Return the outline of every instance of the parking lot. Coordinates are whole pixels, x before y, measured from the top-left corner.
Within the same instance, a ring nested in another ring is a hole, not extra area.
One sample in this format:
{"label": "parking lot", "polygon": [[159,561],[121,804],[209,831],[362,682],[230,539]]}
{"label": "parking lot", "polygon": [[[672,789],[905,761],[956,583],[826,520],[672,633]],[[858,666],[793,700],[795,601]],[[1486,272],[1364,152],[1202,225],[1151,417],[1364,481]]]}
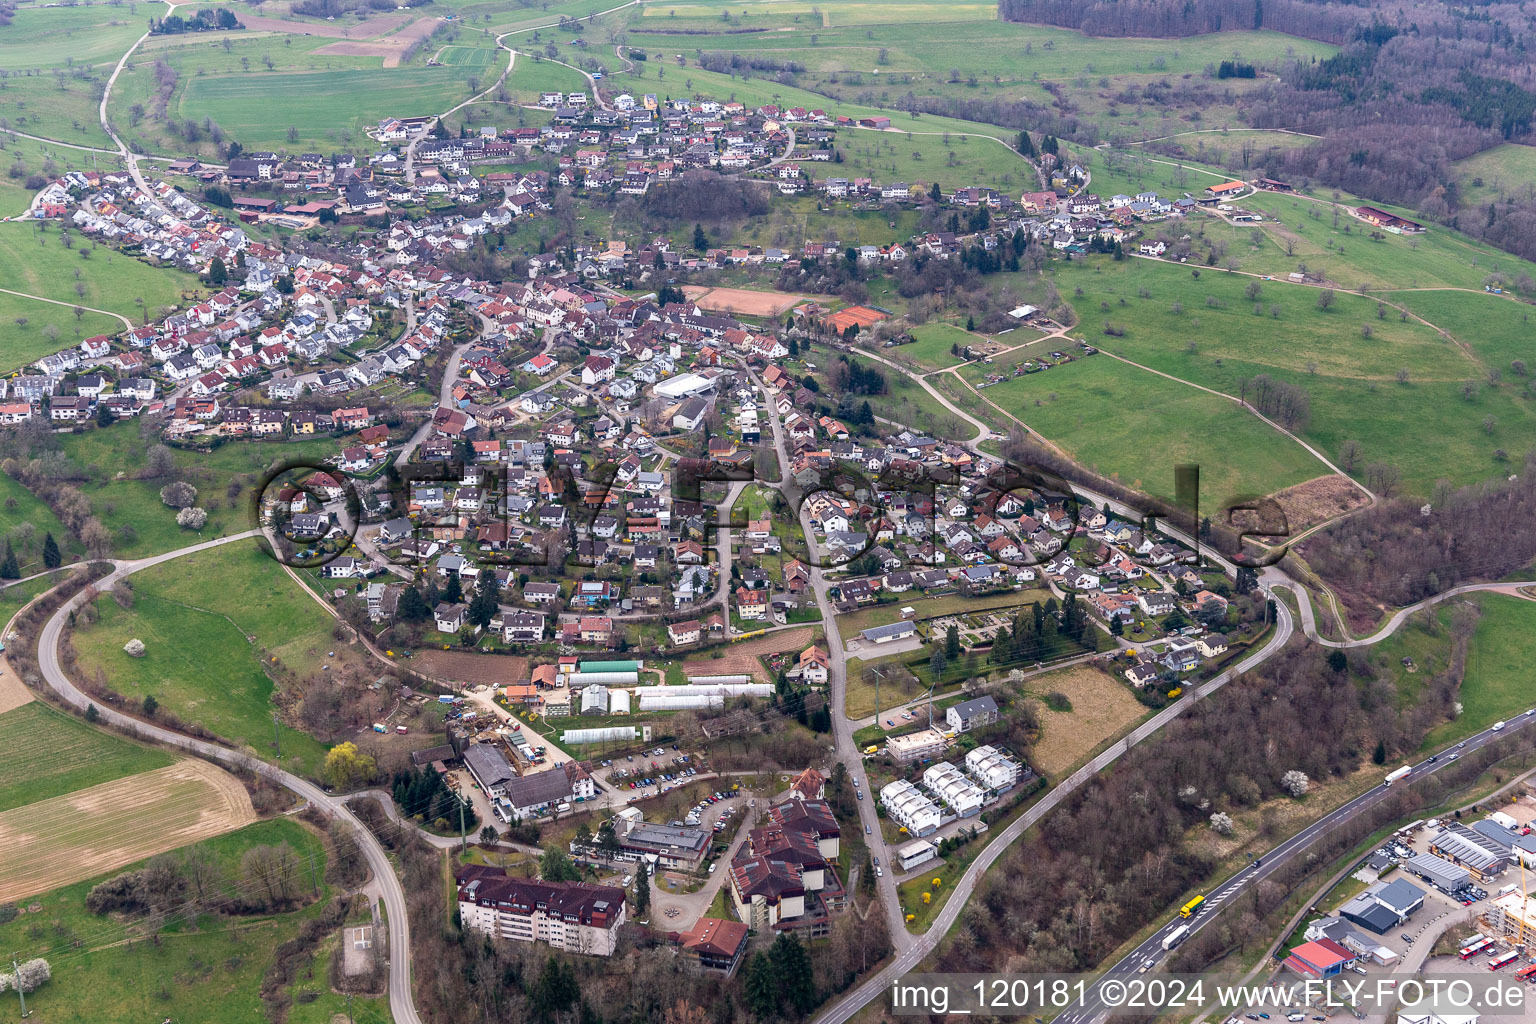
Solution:
{"label": "parking lot", "polygon": [[606,759],[600,762],[600,778],[607,786],[620,793],[642,796],[659,795],[687,782],[700,774],[696,755],[678,753],[675,749],[657,747],[650,751],[616,760]]}

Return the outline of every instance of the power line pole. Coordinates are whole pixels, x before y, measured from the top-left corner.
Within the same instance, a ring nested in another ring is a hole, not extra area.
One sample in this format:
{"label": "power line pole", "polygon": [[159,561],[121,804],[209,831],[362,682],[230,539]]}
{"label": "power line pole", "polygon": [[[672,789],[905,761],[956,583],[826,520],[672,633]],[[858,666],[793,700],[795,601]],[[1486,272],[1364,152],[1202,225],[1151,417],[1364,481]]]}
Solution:
{"label": "power line pole", "polygon": [[21,1018],[25,1019],[29,1017],[29,1013],[26,1008],[24,994],[21,977],[19,973],[19,964],[13,955],[13,972],[16,988],[20,1002]]}
{"label": "power line pole", "polygon": [[279,724],[278,716],[274,712],[272,719],[274,730],[274,746],[276,750],[276,755],[279,759],[281,756]]}

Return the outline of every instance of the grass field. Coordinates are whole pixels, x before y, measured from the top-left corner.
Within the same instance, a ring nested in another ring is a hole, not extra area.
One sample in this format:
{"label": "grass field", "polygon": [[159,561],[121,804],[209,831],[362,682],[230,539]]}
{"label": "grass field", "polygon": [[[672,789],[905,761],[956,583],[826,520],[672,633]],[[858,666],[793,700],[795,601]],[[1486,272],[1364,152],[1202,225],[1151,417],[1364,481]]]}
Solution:
{"label": "grass field", "polygon": [[188,80],[176,112],[181,119],[213,118],[227,132],[251,147],[290,147],[366,144],[362,129],[389,115],[439,112],[472,95],[466,86],[466,68],[442,67],[428,68],[403,67],[390,69],[331,71],[264,76],[258,89],[247,75],[209,76]]}
{"label": "grass field", "polygon": [[[1082,336],[1116,354],[1185,380],[1237,397],[1245,381],[1261,373],[1298,384],[1309,392],[1311,417],[1299,433],[1333,459],[1347,439],[1363,446],[1354,472],[1380,460],[1399,467],[1409,493],[1426,494],[1439,478],[1463,485],[1503,471],[1493,452],[1523,453],[1536,410],[1510,373],[1509,362],[1519,350],[1524,308],[1506,299],[1461,292],[1403,292],[1409,307],[1451,333],[1451,338],[1388,307],[1379,317],[1375,299],[1339,291],[1328,309],[1318,308],[1319,289],[1204,270],[1197,279],[1187,267],[1145,260],[1077,261],[1054,268],[1058,290],[1078,311]],[[1072,397],[1052,370],[1025,380]],[[1492,388],[1483,381],[1490,367],[1501,368],[1509,382]],[[1460,392],[1467,380],[1480,382],[1470,402]],[[1017,381],[983,392],[989,399],[1020,385]],[[1106,321],[1125,332],[1120,338],[1101,335]],[[1427,423],[1438,441],[1434,446],[1420,443]],[[964,372],[974,380],[991,367],[967,367]],[[1209,425],[1191,422],[1189,430],[1204,430]],[[1247,290],[1257,283],[1260,291],[1250,299]]]}
{"label": "grass field", "polygon": [[207,762],[189,758],[155,770],[107,782],[0,812],[0,901],[10,901],[44,892],[250,823],[255,819],[248,794],[237,779]]}
{"label": "grass field", "polygon": [[173,763],[170,754],[99,731],[43,704],[33,702],[0,715],[0,812],[130,775],[165,767]]}
{"label": "grass field", "polygon": [[336,452],[336,441],[326,438],[271,444],[246,442],[226,444],[210,452],[175,450],[178,478],[191,483],[200,490],[198,504],[209,511],[209,520],[201,531],[194,532],[177,527],[174,512],[159,499],[159,491],[166,481],[136,479],[144,464],[147,447],[139,438],[135,423],[118,423],[104,430],[98,429],[61,437],[62,450],[85,471],[89,481],[82,485],[98,517],[113,532],[115,553],[125,558],[163,552],[250,527],[249,490],[242,491],[231,506],[227,488],[234,482],[248,488],[260,483],[260,474],[272,465],[291,460],[319,458]]}
{"label": "grass field", "polygon": [[[303,923],[318,912],[319,904],[284,914],[228,918],[205,913],[194,920],[172,919],[156,942],[142,941],[139,920],[91,915],[84,901],[91,887],[111,873],[45,892],[34,900],[41,908],[0,926],[0,941],[23,958],[46,956],[53,969],[53,980],[27,999],[35,1019],[54,1024],[91,1024],[102,1021],[218,1020],[230,1024],[267,1024],[258,995],[275,947],[294,937]],[[327,863],[324,845],[298,821],[278,819],[258,822],[199,843],[226,873],[237,873],[242,854],[256,846],[288,845],[298,854],[307,880],[312,857],[318,874]],[[291,1024],[333,1024],[336,1013],[346,1020],[347,1001],[329,989],[325,953],[301,965],[288,1018]],[[358,1024],[379,1024],[390,1019],[385,1000],[356,998],[351,1004]],[[318,998],[309,1002],[305,991],[318,992]],[[331,888],[321,881],[321,894],[328,895]]]}
{"label": "grass field", "polygon": [[1459,696],[1464,711],[1456,720],[1432,730],[1424,743],[1427,749],[1486,728],[1536,704],[1529,683],[1532,652],[1532,638],[1536,636],[1536,602],[1506,595],[1483,594],[1476,598],[1482,611],[1468,650],[1465,673]]}
{"label": "grass field", "polygon": [[886,394],[871,400],[875,415],[907,426],[935,437],[966,439],[975,435],[975,429],[945,408],[924,388],[905,374],[887,367],[879,366],[886,376],[888,390]]}
{"label": "grass field", "polygon": [[1173,497],[1175,465],[1193,463],[1201,467],[1202,503],[1213,509],[1236,497],[1266,494],[1317,475],[1326,469],[1306,451],[1234,404],[1099,354],[987,388],[980,394],[1071,452],[1081,463],[1130,487],[1165,498]]}
{"label": "grass field", "polygon": [[986,340],[986,336],[974,334],[954,325],[941,322],[933,322],[913,327],[910,332],[916,341],[887,352],[888,357],[913,361],[921,366],[933,369],[956,365],[964,361],[962,357],[954,356],[950,349],[958,344],[963,352],[966,346],[979,346]]}
{"label": "grass field", "polygon": [[808,162],[800,165],[817,179],[832,177],[869,177],[881,183],[900,182],[928,185],[936,181],[946,190],[973,185],[985,185],[1007,191],[1038,188],[1037,178],[1030,164],[1006,145],[987,138],[974,138],[964,135],[910,135],[850,130],[839,133],[835,147],[844,157],[843,162]]}
{"label": "grass field", "polygon": [[723,21],[718,7],[712,17],[686,16],[684,9],[651,4],[630,15],[631,44],[656,52],[736,52],[803,64],[800,81],[837,93],[885,88],[924,95],[991,96],[1032,88],[1045,96],[1041,82],[1070,84],[1085,90],[1094,84],[1115,91],[1126,83],[1115,79],[1203,73],[1205,65],[1238,55],[1261,65],[1276,66],[1290,57],[1326,56],[1336,51],[1332,46],[1270,32],[1229,32],[1182,39],[1094,38],[1066,29],[969,17],[964,5],[880,5],[883,22],[852,23],[838,13],[853,5],[839,5],[829,24],[777,1],[766,4],[730,4],[731,21]]}
{"label": "grass field", "polygon": [[[1075,666],[1028,679],[1025,689],[1028,694],[1040,699],[1035,709],[1041,724],[1042,735],[1033,747],[1032,766],[1053,778],[1059,778],[1089,755],[1102,743],[1119,734],[1147,713],[1147,709],[1133,696],[1126,685],[1097,669]],[[1068,711],[1055,711],[1045,705],[1043,698],[1054,693],[1066,695],[1072,708]]]}
{"label": "grass field", "polygon": [[1531,307],[1508,297],[1454,290],[1424,290],[1391,293],[1390,298],[1470,347],[1481,362],[1483,370],[1498,369],[1516,388],[1522,384],[1510,365],[1517,359],[1536,367],[1536,346],[1532,345]]}
{"label": "grass field", "polygon": [[1470,205],[1483,206],[1505,196],[1527,197],[1536,181],[1536,148],[1513,143],[1505,143],[1455,162],[1452,166],[1458,175],[1464,201]]}
{"label": "grass field", "polygon": [[0,538],[9,537],[17,526],[26,522],[33,527],[37,545],[37,551],[18,551],[22,577],[44,569],[41,559],[41,545],[45,534],[51,532],[62,549],[69,550],[71,543],[67,529],[43,502],[8,475],[0,474]]}
{"label": "grass field", "polygon": [[76,65],[115,62],[146,29],[144,17],[133,16],[123,7],[93,4],[71,7],[21,7],[15,11],[11,22],[0,36],[0,65],[9,69],[62,69]]}
{"label": "grass field", "polygon": [[[901,619],[901,608],[910,607],[914,612],[913,618],[919,621],[952,614],[968,614],[1003,608],[1017,608],[1048,600],[1051,596],[1048,591],[1031,589],[1022,591],[976,597],[957,595],[900,600],[841,614],[837,618],[840,632],[845,636],[851,636],[864,629],[895,623]],[[856,683],[850,679],[850,688]]]}
{"label": "grass field", "polygon": [[[252,747],[264,758],[272,755],[274,684],[261,665],[272,657],[302,678],[320,671],[322,664],[337,666],[326,654],[340,645],[331,637],[332,619],[251,542],[202,551],[134,575],[135,605],[126,611],[108,596],[98,601],[99,622],[72,635],[84,672],[103,672],[108,686],[133,699],[153,693],[162,707],[235,743]],[[313,775],[318,770],[326,748],[308,735],[285,726],[279,728],[283,764],[292,771]],[[148,651],[137,660],[123,653],[122,646],[131,638],[142,639]]]}
{"label": "grass field", "polygon": [[[15,369],[41,356],[77,343],[80,339],[97,333],[114,333],[123,329],[122,321],[89,312],[77,320],[71,309],[75,303],[121,314],[136,323],[144,321],[141,309],[156,317],[162,305],[181,305],[184,296],[201,295],[195,277],[175,271],[152,267],[73,235],[70,248],[64,247],[55,225],[44,230],[28,223],[0,223],[0,287],[68,304],[61,306],[12,295],[0,295],[0,372]],[[16,317],[27,317],[26,325],[16,324]],[[50,324],[56,336],[49,338]]]}

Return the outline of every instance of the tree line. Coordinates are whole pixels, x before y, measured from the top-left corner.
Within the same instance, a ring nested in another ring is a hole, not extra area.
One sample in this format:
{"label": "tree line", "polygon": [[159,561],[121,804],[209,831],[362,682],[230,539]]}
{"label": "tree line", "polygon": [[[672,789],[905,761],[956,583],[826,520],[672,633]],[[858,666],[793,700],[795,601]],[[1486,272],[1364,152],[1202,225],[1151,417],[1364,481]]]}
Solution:
{"label": "tree line", "polygon": [[1373,620],[1376,605],[1405,606],[1470,581],[1500,578],[1536,560],[1536,531],[1527,527],[1536,513],[1536,459],[1528,457],[1522,471],[1510,478],[1454,490],[1442,482],[1428,501],[1402,498],[1381,501],[1320,532],[1304,544],[1303,552],[1309,563],[1348,604],[1361,606]]}
{"label": "tree line", "polygon": [[[1092,969],[1120,944],[1163,913],[1179,896],[1211,879],[1218,862],[1199,848],[1201,829],[1217,825],[1212,815],[1248,815],[1266,837],[1284,833],[1282,802],[1295,796],[1301,776],[1317,780],[1341,778],[1355,771],[1378,742],[1389,751],[1416,749],[1432,717],[1401,710],[1392,680],[1363,676],[1364,659],[1330,658],[1318,649],[1294,645],[1168,725],[1161,737],[1137,747],[1041,821],[1037,835],[1011,848],[987,877],[938,954],[937,970],[970,971],[979,958],[1019,971],[1072,972]],[[1461,677],[1456,671],[1438,683],[1438,690],[1452,699]]]}

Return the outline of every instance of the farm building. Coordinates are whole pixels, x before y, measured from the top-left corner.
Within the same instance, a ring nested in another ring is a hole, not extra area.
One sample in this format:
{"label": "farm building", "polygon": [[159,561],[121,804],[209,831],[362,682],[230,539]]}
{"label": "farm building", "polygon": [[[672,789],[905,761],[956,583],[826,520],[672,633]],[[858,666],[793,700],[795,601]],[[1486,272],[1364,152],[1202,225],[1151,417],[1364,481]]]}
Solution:
{"label": "farm building", "polygon": [[634,727],[608,727],[604,728],[574,729],[566,730],[562,733],[561,742],[565,744],[579,745],[614,742],[627,742],[635,740],[638,736],[638,730]]}

